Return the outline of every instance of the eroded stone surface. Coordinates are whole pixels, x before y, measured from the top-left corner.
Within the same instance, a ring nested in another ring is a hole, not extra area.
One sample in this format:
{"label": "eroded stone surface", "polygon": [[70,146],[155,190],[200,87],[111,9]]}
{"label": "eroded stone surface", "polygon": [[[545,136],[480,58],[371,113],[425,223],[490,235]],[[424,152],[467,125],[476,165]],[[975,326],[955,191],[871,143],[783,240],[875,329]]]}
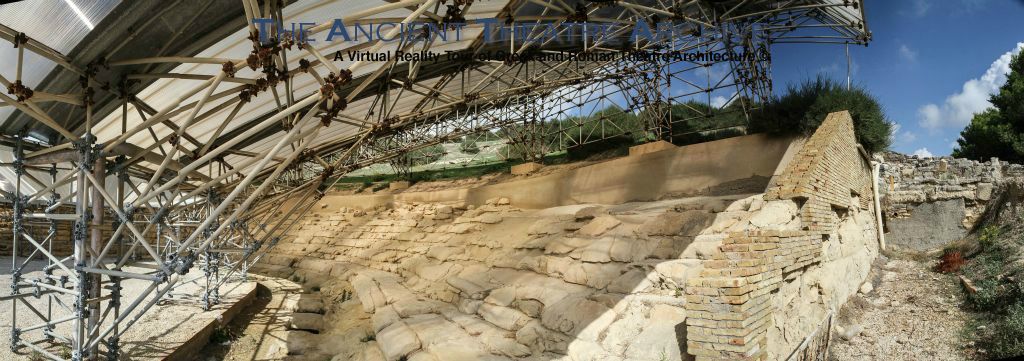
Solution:
{"label": "eroded stone surface", "polygon": [[[298,275],[304,280],[339,279],[351,293],[350,307],[364,313],[365,330],[347,338],[345,357],[364,360],[556,360],[685,360],[683,293],[687,280],[700,274],[704,263],[721,250],[722,232],[754,223],[793,226],[796,211],[788,204],[774,205],[755,194],[665,201],[614,206],[588,205],[542,210],[520,210],[499,197],[477,207],[436,204],[398,204],[392,209],[376,209],[372,213],[342,208],[305,218],[287,240],[281,242],[259,267],[287,277]],[[291,308],[315,315],[320,307],[327,310],[324,322],[346,322],[344,318],[332,318],[328,301],[298,300]]]}

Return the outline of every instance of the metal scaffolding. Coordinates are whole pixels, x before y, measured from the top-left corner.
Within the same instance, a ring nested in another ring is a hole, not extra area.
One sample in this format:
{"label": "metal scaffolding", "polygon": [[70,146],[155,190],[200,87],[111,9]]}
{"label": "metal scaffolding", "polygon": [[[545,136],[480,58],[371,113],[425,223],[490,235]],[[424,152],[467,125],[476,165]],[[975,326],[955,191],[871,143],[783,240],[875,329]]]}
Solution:
{"label": "metal scaffolding", "polygon": [[[624,126],[601,112],[612,107],[637,116],[642,132],[627,135],[642,141],[684,137],[687,122],[728,111],[743,113],[771,98],[770,57],[691,60],[673,55],[697,52],[714,53],[769,54],[771,45],[790,42],[866,44],[870,39],[860,1],[607,1],[511,0],[500,7],[488,6],[486,16],[532,26],[526,33],[541,34],[544,24],[601,23],[628,25],[669,22],[686,31],[663,37],[632,41],[626,33],[615,31],[575,39],[567,26],[557,34],[574,41],[566,43],[539,36],[497,43],[484,41],[483,30],[457,51],[462,59],[439,63],[391,60],[382,63],[333,61],[329,52],[350,50],[428,52],[444,43],[426,34],[388,45],[379,41],[338,45],[303,42],[274,27],[272,41],[262,43],[254,19],[265,17],[284,24],[286,2],[241,0],[247,26],[245,42],[252,50],[246,59],[198,57],[195,52],[170,56],[161,51],[151,57],[122,59],[113,48],[105,59],[72,59],[0,23],[0,37],[19,49],[13,82],[0,74],[8,94],[0,94],[0,104],[18,109],[3,125],[0,143],[12,146],[14,162],[0,164],[13,170],[15,191],[7,196],[11,209],[11,291],[0,299],[11,303],[11,350],[30,349],[53,360],[118,359],[121,355],[120,337],[159,302],[184,284],[202,283],[199,299],[206,310],[219,303],[223,285],[245,279],[248,272],[345,173],[373,164],[390,162],[402,168],[409,152],[484,132],[502,130],[525,159],[622,135]],[[484,26],[472,10],[481,4],[468,0],[409,0],[385,2],[346,15],[345,21],[383,21],[382,14],[404,9],[405,15],[395,23],[429,22],[444,27],[458,23],[477,30]],[[22,69],[28,50],[81,78],[76,91],[63,94],[32,90],[23,83]],[[148,104],[139,80],[199,81],[185,93],[159,93],[161,107]],[[596,61],[478,60],[479,55],[497,50],[523,57],[558,52],[595,56]],[[217,74],[150,72],[162,63],[219,65]],[[144,292],[131,298],[123,294],[123,281],[145,283]],[[719,106],[694,107],[691,100],[708,104],[719,90],[732,95]],[[30,220],[49,226],[45,238],[25,229]],[[330,23],[311,27],[309,36],[330,31]],[[55,104],[69,105],[60,117],[50,116]],[[111,126],[121,130],[100,140],[97,134]],[[194,131],[207,122],[218,124],[202,135]],[[29,273],[31,261],[44,262],[41,272]],[[28,303],[28,298],[45,299],[45,310]],[[628,59],[625,54],[654,54],[652,59]],[[680,117],[671,110],[679,105],[693,110]],[[267,105],[273,110],[251,115],[253,108]],[[68,254],[55,251],[55,245],[72,245]],[[57,228],[63,224],[71,229],[63,238]]]}

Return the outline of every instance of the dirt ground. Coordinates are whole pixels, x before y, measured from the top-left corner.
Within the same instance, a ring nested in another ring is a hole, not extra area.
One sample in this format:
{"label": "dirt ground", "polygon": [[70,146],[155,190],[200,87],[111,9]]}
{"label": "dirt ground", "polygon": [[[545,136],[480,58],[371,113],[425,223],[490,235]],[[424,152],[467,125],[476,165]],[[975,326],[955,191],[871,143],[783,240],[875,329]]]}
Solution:
{"label": "dirt ground", "polygon": [[881,256],[876,260],[869,278],[873,289],[866,293],[857,292],[842,309],[834,331],[830,360],[977,360],[971,349],[972,343],[966,340],[964,330],[970,316],[962,310],[963,297],[956,277],[932,271],[933,263],[904,259],[891,259]]}
{"label": "dirt ground", "polygon": [[[285,299],[288,294],[302,292],[301,286],[284,280],[264,278],[259,276],[252,276],[259,281],[256,297],[250,305],[243,311],[207,345],[200,354],[203,360],[247,360],[268,359],[269,348],[277,341],[285,340],[285,333],[284,318],[291,312],[285,310]],[[217,341],[218,337],[225,338]]]}

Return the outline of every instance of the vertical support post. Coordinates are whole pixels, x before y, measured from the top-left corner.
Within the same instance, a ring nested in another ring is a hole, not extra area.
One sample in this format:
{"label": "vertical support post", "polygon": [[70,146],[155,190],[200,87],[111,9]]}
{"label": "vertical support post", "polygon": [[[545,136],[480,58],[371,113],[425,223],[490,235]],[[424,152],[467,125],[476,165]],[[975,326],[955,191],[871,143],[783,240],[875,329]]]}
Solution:
{"label": "vertical support post", "polygon": [[873,200],[876,222],[876,229],[880,250],[886,250],[886,244],[884,236],[884,229],[878,189],[878,185],[881,163],[877,161],[872,161],[872,182]]}
{"label": "vertical support post", "polygon": [[[104,260],[92,258],[99,254],[104,247],[101,243],[103,242],[102,227],[104,208],[104,200],[99,185],[93,185],[91,195],[91,209],[92,207],[91,224],[90,251],[88,254],[90,261],[88,264],[100,264]],[[89,304],[89,315],[88,330],[93,330],[97,328],[100,320],[100,302],[93,302]],[[92,171],[95,178],[101,182],[105,181],[105,159],[97,154]],[[89,292],[91,297],[98,297],[101,293],[101,274],[89,274],[90,279],[89,284],[91,288]],[[89,360],[98,360],[99,349],[98,345],[89,350]]]}
{"label": "vertical support post", "polygon": [[851,59],[849,49],[849,42],[845,42],[845,48],[847,63],[847,82],[846,80],[847,90],[851,90]]}
{"label": "vertical support post", "polygon": [[[23,216],[22,178],[25,172],[23,164],[24,157],[23,142],[23,136],[17,138],[15,149],[14,170],[16,174],[15,191],[11,200],[13,204],[12,231],[13,236],[11,274],[12,274],[11,291],[11,296],[18,293],[18,285],[20,281],[20,272],[18,268],[18,246],[21,237]],[[11,340],[10,348],[12,352],[17,350],[20,340],[20,331],[17,327],[17,302],[12,299],[11,306]]]}
{"label": "vertical support post", "polygon": [[87,264],[86,233],[90,216],[86,207],[87,193],[88,184],[86,174],[92,165],[91,152],[91,142],[88,135],[76,144],[79,155],[75,193],[76,191],[76,213],[79,217],[75,224],[73,234],[73,258],[77,280],[75,301],[73,306],[76,318],[74,324],[72,339],[72,361],[80,361],[85,359],[86,355],[87,336],[86,331],[89,325],[82,323],[89,318],[89,311],[87,305],[90,288],[89,284],[90,278],[83,269]]}
{"label": "vertical support post", "polygon": [[[49,221],[49,239],[48,250],[50,254],[53,254],[53,245],[57,237],[57,221],[51,218]],[[56,187],[52,187],[51,192],[46,213],[51,213],[50,208],[58,204],[61,198],[60,194],[56,192]],[[55,296],[51,294],[47,296],[47,320],[53,320],[53,305]],[[57,184],[57,163],[51,164],[50,174],[51,184]],[[53,324],[48,324],[45,329],[44,333],[48,342],[54,339],[52,335],[53,329]],[[52,276],[53,267],[48,267],[44,270],[47,276]]]}
{"label": "vertical support post", "polygon": [[[113,307],[114,316],[114,320],[120,319],[120,302],[121,294],[120,277],[112,276],[110,278],[111,282],[110,289],[111,299],[108,307]],[[113,328],[113,332],[106,342],[106,344],[108,351],[108,361],[115,361],[119,359],[119,336],[120,332],[119,328],[119,324],[115,321]]]}
{"label": "vertical support post", "polygon": [[[203,268],[206,285],[202,298],[205,311],[209,311],[215,305],[219,303],[219,283],[217,277],[219,275],[218,268],[221,258],[219,253],[215,250],[211,250],[212,246],[204,251],[205,263]],[[210,211],[207,216],[215,216],[212,211],[221,203],[217,190],[212,188],[208,191],[206,201]],[[219,220],[215,220],[207,227],[203,231],[203,237],[208,239],[220,225]]]}

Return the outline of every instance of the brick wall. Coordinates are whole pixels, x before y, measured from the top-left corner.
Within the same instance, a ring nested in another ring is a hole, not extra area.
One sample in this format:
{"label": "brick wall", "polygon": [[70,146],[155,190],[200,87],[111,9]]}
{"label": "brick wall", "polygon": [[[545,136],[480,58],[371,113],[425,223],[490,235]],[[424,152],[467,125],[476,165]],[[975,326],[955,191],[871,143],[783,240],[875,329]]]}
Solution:
{"label": "brick wall", "polygon": [[835,231],[842,213],[854,206],[871,210],[870,166],[858,149],[851,117],[847,111],[830,114],[789,163],[784,172],[773,178],[765,194],[765,201],[794,201],[801,205],[799,212],[801,223],[800,230],[765,230],[752,228],[746,231],[728,233],[711,261],[706,261],[700,276],[687,281],[687,351],[699,360],[759,360],[768,358],[767,331],[772,324],[772,298],[784,279],[789,279],[809,266],[822,261],[823,245]]}

